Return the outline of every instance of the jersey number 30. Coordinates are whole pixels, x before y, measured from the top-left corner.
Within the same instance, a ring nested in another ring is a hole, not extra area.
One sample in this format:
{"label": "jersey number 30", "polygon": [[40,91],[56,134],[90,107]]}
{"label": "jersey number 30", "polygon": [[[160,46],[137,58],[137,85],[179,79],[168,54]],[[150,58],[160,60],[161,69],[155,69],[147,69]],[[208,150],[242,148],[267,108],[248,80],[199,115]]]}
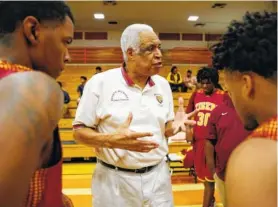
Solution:
{"label": "jersey number 30", "polygon": [[210,113],[206,113],[200,112],[196,115],[198,116],[198,120],[197,125],[200,126],[207,126],[209,117],[210,117]]}

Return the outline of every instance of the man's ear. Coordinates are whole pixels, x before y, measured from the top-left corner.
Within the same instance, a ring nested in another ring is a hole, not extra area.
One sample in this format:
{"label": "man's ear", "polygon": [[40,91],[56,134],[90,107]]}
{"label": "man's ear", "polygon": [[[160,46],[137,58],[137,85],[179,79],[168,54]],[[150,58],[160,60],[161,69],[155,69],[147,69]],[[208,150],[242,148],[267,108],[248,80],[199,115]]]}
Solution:
{"label": "man's ear", "polygon": [[127,51],[127,56],[129,60],[133,60],[134,58],[134,50],[132,48],[128,48]]}
{"label": "man's ear", "polygon": [[243,85],[242,90],[242,94],[245,99],[251,99],[249,98],[253,99],[255,91],[255,86],[252,74],[244,74],[241,79],[242,79]]}
{"label": "man's ear", "polygon": [[36,17],[31,16],[27,16],[23,21],[22,25],[23,29],[23,32],[26,39],[30,45],[37,45],[39,42],[40,32],[41,26],[39,22]]}

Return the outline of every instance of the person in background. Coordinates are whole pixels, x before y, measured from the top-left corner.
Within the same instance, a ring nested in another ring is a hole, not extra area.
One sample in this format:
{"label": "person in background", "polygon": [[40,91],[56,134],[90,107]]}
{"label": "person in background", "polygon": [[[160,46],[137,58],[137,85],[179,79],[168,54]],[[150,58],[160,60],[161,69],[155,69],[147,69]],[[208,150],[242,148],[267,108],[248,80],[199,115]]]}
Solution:
{"label": "person in background", "polygon": [[183,92],[187,92],[189,88],[189,90],[194,90],[196,88],[197,82],[196,76],[192,76],[192,72],[191,70],[187,70],[187,72],[184,78],[184,87]]}
{"label": "person in background", "polygon": [[172,92],[180,92],[182,91],[183,83],[182,77],[180,73],[179,74],[177,66],[173,66],[171,69],[171,72],[169,73],[167,77],[167,81],[169,82]]}
{"label": "person in background", "polygon": [[226,207],[225,184],[225,178],[226,166],[231,153],[239,144],[247,138],[250,132],[245,129],[231,101],[226,101],[226,102],[218,106],[213,110],[209,119],[207,135],[204,137],[207,139],[205,149],[207,166],[214,178],[220,197],[222,203],[224,207]]}
{"label": "person in background", "polygon": [[81,84],[78,86],[77,91],[79,96],[77,100],[77,105],[78,105],[83,94],[84,87],[87,81],[87,77],[83,76],[80,77]]}
{"label": "person in background", "polygon": [[[193,140],[194,160],[194,164],[197,176],[198,179],[203,182],[205,187],[203,201],[203,207],[210,207],[214,206],[215,199],[214,196],[214,180],[213,176],[208,169],[206,164],[205,147],[206,140],[205,137],[207,134],[208,127],[207,126],[209,118],[213,110],[219,105],[223,103],[228,99],[230,99],[228,94],[221,90],[219,83],[219,75],[217,69],[207,67],[203,67],[198,71],[197,78],[198,82],[201,84],[202,88],[192,93],[189,103],[187,107],[186,113],[189,113],[197,109],[199,111],[195,117],[196,124],[193,129]],[[186,137],[190,141],[191,137],[187,132]]]}
{"label": "person in background", "polygon": [[102,72],[102,68],[99,66],[98,66],[94,69],[96,70],[95,74],[101,73]]}
{"label": "person in background", "polygon": [[61,82],[59,80],[58,83],[59,84],[64,96],[64,102],[63,113],[63,117],[66,117],[68,113],[68,104],[70,101],[71,100],[69,95],[67,91],[64,90]]}

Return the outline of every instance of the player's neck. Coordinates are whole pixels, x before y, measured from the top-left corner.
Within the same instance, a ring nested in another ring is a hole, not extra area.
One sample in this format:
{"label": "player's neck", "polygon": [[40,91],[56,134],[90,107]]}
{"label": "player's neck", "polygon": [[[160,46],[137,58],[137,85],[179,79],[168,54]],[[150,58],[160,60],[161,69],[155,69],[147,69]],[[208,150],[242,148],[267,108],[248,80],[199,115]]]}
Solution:
{"label": "player's neck", "polygon": [[27,58],[25,57],[27,56],[26,52],[21,50],[18,48],[12,48],[14,47],[8,48],[4,46],[0,45],[0,60],[7,61],[7,62],[12,64],[16,64],[28,67],[28,68],[32,68],[32,66],[31,61]]}
{"label": "player's neck", "polygon": [[277,116],[277,110],[276,106],[277,106],[276,104],[274,108],[274,105],[268,107],[267,108],[267,105],[263,111],[263,113],[258,113],[258,114],[256,118],[259,124],[261,124],[266,121],[276,116]]}
{"label": "player's neck", "polygon": [[212,90],[213,91],[209,93],[205,93],[206,96],[210,96],[214,94],[216,92],[217,88],[215,88]]}
{"label": "player's neck", "polygon": [[257,114],[256,118],[259,124],[260,124],[270,119],[275,116],[277,116],[277,91],[271,90],[269,90],[274,92],[270,95],[271,94],[266,94],[264,95],[265,97],[259,101],[260,106],[259,104],[256,108],[257,110],[256,109]]}

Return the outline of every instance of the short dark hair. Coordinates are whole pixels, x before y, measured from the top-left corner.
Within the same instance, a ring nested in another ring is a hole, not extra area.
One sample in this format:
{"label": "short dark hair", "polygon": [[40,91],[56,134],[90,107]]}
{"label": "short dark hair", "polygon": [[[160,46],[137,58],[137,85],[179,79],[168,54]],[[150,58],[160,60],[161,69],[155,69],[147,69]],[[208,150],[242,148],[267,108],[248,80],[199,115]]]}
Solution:
{"label": "short dark hair", "polygon": [[174,70],[177,69],[177,66],[172,66],[171,70],[172,74]]}
{"label": "short dark hair", "polygon": [[62,87],[62,83],[59,81],[56,82],[61,86],[59,87]]}
{"label": "short dark hair", "polygon": [[87,81],[87,77],[83,76],[80,77],[80,78],[86,81]]}
{"label": "short dark hair", "polygon": [[94,69],[101,71],[103,69],[99,66],[98,66]]}
{"label": "short dark hair", "polygon": [[68,5],[63,1],[0,1],[0,38],[3,38],[5,34],[13,33],[18,25],[18,23],[23,21],[27,16],[33,16],[39,20],[37,21],[52,20],[57,20],[63,22],[67,15],[71,19],[74,24],[74,18]]}
{"label": "short dark hair", "polygon": [[191,70],[187,70],[187,73],[192,73],[192,71]]}
{"label": "short dark hair", "polygon": [[243,18],[243,22],[237,21],[232,21],[226,33],[222,37],[219,43],[212,46],[213,54],[213,64],[216,69],[225,69],[233,71],[246,72],[251,71],[266,78],[271,77],[277,77],[277,12],[270,12],[258,13],[260,12],[251,13],[247,12]]}

